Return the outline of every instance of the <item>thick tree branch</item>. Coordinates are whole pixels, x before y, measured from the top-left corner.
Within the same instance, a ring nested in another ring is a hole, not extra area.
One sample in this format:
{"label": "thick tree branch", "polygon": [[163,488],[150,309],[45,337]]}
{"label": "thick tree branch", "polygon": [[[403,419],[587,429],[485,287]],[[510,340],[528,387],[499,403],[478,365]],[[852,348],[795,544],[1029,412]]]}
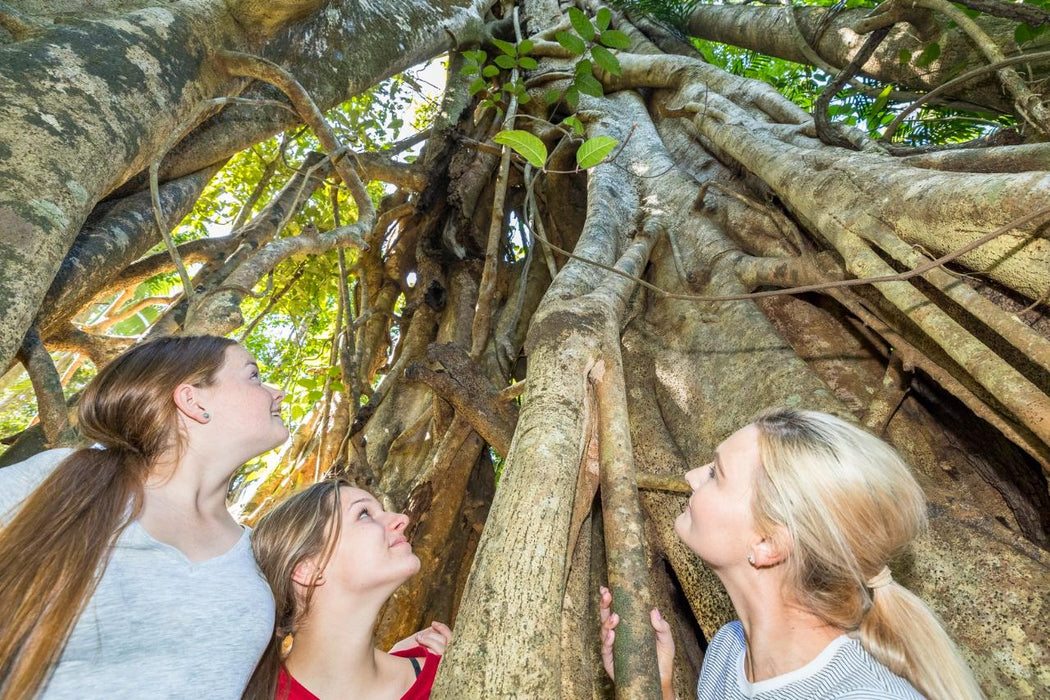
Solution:
{"label": "thick tree branch", "polygon": [[18,357],[24,366],[31,380],[37,401],[38,414],[43,428],[48,446],[56,446],[69,437],[69,426],[68,411],[59,374],[50,355],[44,346],[35,327],[30,327],[20,349]]}
{"label": "thick tree branch", "polygon": [[433,344],[428,347],[427,356],[433,362],[438,362],[446,368],[447,372],[437,372],[419,364],[410,365],[405,371],[405,380],[422,382],[428,386],[439,396],[453,406],[457,414],[469,423],[479,435],[501,455],[508,454],[511,440],[517,423],[518,413],[516,405],[501,401],[498,393],[493,390],[490,383],[478,370],[477,366],[463,350],[454,344]]}

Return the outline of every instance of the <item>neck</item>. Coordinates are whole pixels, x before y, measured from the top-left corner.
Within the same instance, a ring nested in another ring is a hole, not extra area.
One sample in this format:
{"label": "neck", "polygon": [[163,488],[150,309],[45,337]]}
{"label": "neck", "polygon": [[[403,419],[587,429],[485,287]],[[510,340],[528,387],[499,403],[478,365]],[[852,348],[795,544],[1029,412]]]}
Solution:
{"label": "neck", "polygon": [[145,498],[143,516],[176,513],[182,518],[231,520],[226,507],[226,496],[229,479],[238,465],[225,464],[222,458],[203,454],[189,445],[177,461],[172,452],[159,458],[144,486]]}
{"label": "neck", "polygon": [[316,590],[308,615],[301,623],[295,634],[293,647],[286,660],[286,665],[291,675],[322,697],[327,696],[340,697],[349,688],[354,688],[357,695],[368,696],[369,690],[381,687],[386,680],[379,662],[384,653],[374,648],[373,633],[380,609],[388,597],[385,591],[380,594],[348,595],[322,589]]}
{"label": "neck", "polygon": [[759,569],[749,568],[723,580],[743,627],[746,643],[745,671],[750,682],[763,681],[801,668],[818,656],[843,630],[830,625],[811,612],[791,603],[785,598],[781,567]]}

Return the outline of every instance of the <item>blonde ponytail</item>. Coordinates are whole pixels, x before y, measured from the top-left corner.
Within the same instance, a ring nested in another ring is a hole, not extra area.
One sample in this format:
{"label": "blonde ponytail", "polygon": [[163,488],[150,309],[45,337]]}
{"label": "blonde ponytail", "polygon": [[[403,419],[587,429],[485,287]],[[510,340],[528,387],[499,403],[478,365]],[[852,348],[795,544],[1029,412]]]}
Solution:
{"label": "blonde ponytail", "polygon": [[799,604],[833,626],[851,632],[877,661],[908,681],[931,700],[967,700],[983,697],[974,677],[935,615],[919,598],[893,580],[888,567],[926,527],[926,504],[922,490],[899,455],[885,442],[851,424],[828,414],[782,408],[756,417],[762,467],[756,478],[753,507],[756,525],[761,532],[775,533],[777,526],[787,530],[792,544],[787,564],[791,594]]}

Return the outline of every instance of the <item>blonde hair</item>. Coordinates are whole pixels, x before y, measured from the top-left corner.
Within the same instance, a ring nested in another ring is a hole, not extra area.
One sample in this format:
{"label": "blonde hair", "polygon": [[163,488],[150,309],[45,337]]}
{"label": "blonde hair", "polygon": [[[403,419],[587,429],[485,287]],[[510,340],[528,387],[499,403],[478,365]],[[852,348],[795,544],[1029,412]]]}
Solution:
{"label": "blonde hair", "polygon": [[919,598],[889,577],[888,562],[900,555],[927,526],[925,495],[899,454],[884,441],[847,422],[825,413],[777,408],[755,418],[762,468],[756,477],[753,510],[758,531],[774,537],[779,526],[789,536],[788,585],[795,601],[833,626],[851,632],[874,658],[931,699],[960,700],[983,697],[974,677],[934,613]]}
{"label": "blonde hair", "polygon": [[[271,700],[276,696],[278,675],[283,665],[282,645],[286,637],[294,637],[299,624],[308,612],[312,595],[338,540],[342,522],[340,502],[340,488],[351,484],[343,479],[331,479],[314,484],[282,501],[260,519],[252,533],[252,546],[257,563],[270,585],[275,602],[275,633],[249,681],[243,697],[260,700]],[[311,559],[319,559],[304,596],[292,580],[298,564]]]}
{"label": "blonde hair", "polygon": [[165,337],[135,346],[104,367],[85,389],[79,408],[79,430],[87,439],[102,444],[106,449],[80,449],[63,460],[26,501],[12,521],[0,529],[0,561],[19,563],[0,568],[0,697],[34,697],[56,664],[75,624],[105,570],[111,548],[123,529],[139,515],[145,481],[159,456],[182,447],[177,408],[173,400],[174,388],[183,383],[206,386],[212,383],[234,341],[216,336]]}

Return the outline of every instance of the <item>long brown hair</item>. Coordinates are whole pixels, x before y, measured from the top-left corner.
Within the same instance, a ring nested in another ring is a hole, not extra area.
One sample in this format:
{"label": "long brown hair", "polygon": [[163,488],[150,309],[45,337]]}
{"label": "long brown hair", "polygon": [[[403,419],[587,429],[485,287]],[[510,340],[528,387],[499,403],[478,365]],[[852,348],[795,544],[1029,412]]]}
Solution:
{"label": "long brown hair", "polygon": [[[289,635],[293,639],[299,623],[306,615],[314,589],[338,541],[342,523],[340,500],[340,488],[351,484],[344,479],[331,479],[314,484],[283,500],[259,520],[252,534],[253,550],[260,569],[270,584],[275,602],[275,625],[274,636],[260,660],[243,695],[246,700],[271,700],[276,696],[278,674],[283,664],[282,644]],[[304,595],[293,581],[293,575],[298,564],[311,559],[318,560]]]}
{"label": "long brown hair", "polygon": [[124,528],[137,517],[142,505],[144,483],[159,456],[182,449],[177,410],[172,397],[176,386],[186,383],[204,387],[212,383],[233,340],[211,336],[165,337],[135,346],[102,369],[85,390],[79,408],[79,430],[87,439],[102,445],[106,449],[80,449],[65,458],[26,500],[12,521],[0,530],[0,595],[0,696],[21,698],[36,695],[56,665],[75,624],[107,566],[109,551]]}
{"label": "long brown hair", "polygon": [[762,467],[756,478],[752,509],[759,531],[775,537],[777,526],[784,528],[790,541],[788,585],[794,601],[833,626],[850,632],[877,661],[908,681],[930,700],[966,700],[983,697],[972,673],[937,618],[922,600],[892,579],[888,566],[926,527],[926,502],[921,488],[898,453],[882,440],[834,416],[810,411],[780,409],[760,415],[753,424],[758,430]]}

